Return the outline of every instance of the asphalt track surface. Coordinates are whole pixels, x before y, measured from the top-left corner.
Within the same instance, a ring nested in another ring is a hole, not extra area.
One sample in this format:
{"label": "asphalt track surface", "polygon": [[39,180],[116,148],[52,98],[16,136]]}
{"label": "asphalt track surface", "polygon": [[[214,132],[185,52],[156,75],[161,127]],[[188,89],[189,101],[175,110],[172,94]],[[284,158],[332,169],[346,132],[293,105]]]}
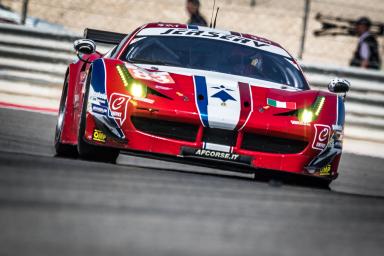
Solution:
{"label": "asphalt track surface", "polygon": [[245,177],[223,176],[230,173],[218,170],[132,156],[120,156],[116,165],[89,162],[76,159],[55,158],[52,142],[56,116],[0,108],[0,255],[205,255],[293,255],[297,256],[336,255],[384,255],[384,160],[348,154],[343,155],[340,178],[332,184],[329,190],[270,181],[261,181]]}

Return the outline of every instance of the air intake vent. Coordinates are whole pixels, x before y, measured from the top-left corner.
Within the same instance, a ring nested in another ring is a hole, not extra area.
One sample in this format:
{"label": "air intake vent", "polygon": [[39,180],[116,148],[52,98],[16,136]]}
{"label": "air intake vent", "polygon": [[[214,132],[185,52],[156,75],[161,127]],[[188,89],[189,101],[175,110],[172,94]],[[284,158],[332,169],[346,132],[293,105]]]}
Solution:
{"label": "air intake vent", "polygon": [[242,145],[242,149],[253,151],[270,153],[285,154],[292,154],[299,153],[304,150],[308,143],[308,142],[297,140],[269,136],[261,135],[250,133],[245,133],[243,137]]}
{"label": "air intake vent", "polygon": [[237,132],[230,130],[219,129],[209,128],[205,128],[204,131],[203,137],[203,141],[206,142],[224,145],[231,146],[235,146],[236,142],[237,134]]}
{"label": "air intake vent", "polygon": [[136,129],[145,133],[161,137],[192,142],[196,140],[198,130],[198,126],[186,123],[154,119],[143,117],[136,117],[132,116],[131,120]]}

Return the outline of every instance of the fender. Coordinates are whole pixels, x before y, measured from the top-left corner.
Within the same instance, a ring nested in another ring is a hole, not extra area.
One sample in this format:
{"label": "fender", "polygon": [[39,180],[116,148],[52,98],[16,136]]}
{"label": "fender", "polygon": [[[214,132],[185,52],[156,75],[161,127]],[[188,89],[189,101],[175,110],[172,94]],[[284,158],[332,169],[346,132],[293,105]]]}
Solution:
{"label": "fender", "polygon": [[[84,88],[86,81],[88,71],[91,65],[90,64],[86,64],[81,61],[77,61],[76,63],[71,63],[68,67],[66,74],[68,78],[68,88],[66,104],[66,109],[64,119],[63,130],[61,140],[62,143],[67,144],[76,145],[77,141],[80,116],[82,107]],[[88,60],[92,61],[102,56],[98,53],[89,56]]]}
{"label": "fender", "polygon": [[[111,84],[115,85],[118,80],[113,76],[108,76],[108,80],[106,85],[107,73],[111,73],[112,67],[116,67],[116,63],[123,64],[123,62],[114,60],[112,61],[108,59],[100,59],[94,61],[92,65],[91,72],[88,76],[91,82],[90,87],[90,93],[88,96],[88,100],[92,105],[102,109],[109,109],[109,100],[111,95],[107,93],[107,85]],[[111,137],[118,141],[124,141],[125,136],[119,125],[116,121],[115,118],[109,115],[107,110],[107,112],[99,113],[95,112],[89,115],[86,115],[86,119],[84,139],[89,140],[92,136],[93,131],[95,128],[100,129]]]}
{"label": "fender", "polygon": [[77,82],[78,73],[81,67],[78,63],[74,64],[70,64],[66,73],[67,78],[68,82],[67,84],[68,88],[67,92],[66,107],[63,126],[63,130],[61,140],[61,142],[66,144],[77,145],[77,130],[78,129],[74,128],[78,126],[74,124],[75,117],[74,119],[75,113],[75,94]]}

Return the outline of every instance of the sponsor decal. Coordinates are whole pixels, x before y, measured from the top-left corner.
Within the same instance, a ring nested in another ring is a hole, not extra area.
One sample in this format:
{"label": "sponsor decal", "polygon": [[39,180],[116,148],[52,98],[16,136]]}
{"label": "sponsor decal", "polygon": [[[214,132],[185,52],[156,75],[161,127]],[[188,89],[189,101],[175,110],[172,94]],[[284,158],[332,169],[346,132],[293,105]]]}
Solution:
{"label": "sponsor decal", "polygon": [[96,98],[95,97],[94,101],[98,102],[98,103],[103,105],[107,105],[107,100],[106,99]]}
{"label": "sponsor decal", "polygon": [[329,163],[328,165],[320,169],[319,175],[322,176],[327,176],[331,175],[331,166]]}
{"label": "sponsor decal", "polygon": [[126,119],[126,117],[128,109],[128,105],[129,101],[131,98],[130,96],[118,93],[112,93],[109,101],[110,107],[108,114],[109,117],[113,118],[117,121],[119,121],[120,125],[122,125]]}
{"label": "sponsor decal", "polygon": [[238,160],[240,155],[238,154],[230,153],[219,151],[213,150],[200,149],[196,150],[194,154],[197,156],[207,157],[212,158],[226,160],[234,161]]}
{"label": "sponsor decal", "polygon": [[291,124],[296,125],[306,126],[310,126],[310,123],[308,123],[296,120],[291,120]]}
{"label": "sponsor decal", "polygon": [[233,42],[236,42],[247,45],[251,45],[255,47],[258,47],[269,46],[268,44],[264,43],[251,39],[246,38],[239,36],[213,31],[198,30],[195,28],[191,29],[169,29],[159,34],[162,35],[176,35],[193,36],[211,38],[216,38]]}
{"label": "sponsor decal", "polygon": [[173,79],[169,74],[170,73],[164,72],[152,72],[150,73],[153,81],[164,84],[173,84],[175,83]]}
{"label": "sponsor decal", "polygon": [[171,90],[174,88],[159,85],[155,85],[156,90],[157,89],[164,90]]}
{"label": "sponsor decal", "polygon": [[155,100],[146,98],[138,97],[134,97],[133,99],[137,101],[145,102],[146,103],[152,104],[155,102],[153,101]]}
{"label": "sponsor decal", "polygon": [[168,36],[191,37],[206,38],[223,41],[230,42],[247,46],[260,49],[266,51],[281,55],[291,60],[291,56],[283,49],[275,45],[270,44],[264,40],[257,39],[256,37],[245,37],[238,33],[231,32],[225,31],[213,31],[209,29],[202,27],[197,27],[197,28],[193,26],[189,29],[185,28],[168,28],[164,27],[152,28],[147,28],[140,31],[137,35],[140,36]]}
{"label": "sponsor decal", "polygon": [[314,140],[312,146],[313,149],[322,150],[326,148],[331,132],[331,128],[327,125],[315,124],[315,135]]}
{"label": "sponsor decal", "polygon": [[294,110],[296,109],[296,103],[294,102],[286,102],[278,101],[273,99],[267,98],[267,104],[274,107],[279,108],[289,109]]}
{"label": "sponsor decal", "polygon": [[107,97],[104,93],[96,92],[95,92],[91,87],[90,92],[89,98],[91,102],[92,101],[95,102],[99,104],[104,104],[104,106],[107,102]]}
{"label": "sponsor decal", "polygon": [[[224,151],[223,150],[224,145],[216,145],[212,144],[207,146],[210,146],[208,147],[200,148],[196,148],[182,147],[181,151],[181,155],[185,157],[198,157],[210,159],[215,160],[220,160],[234,162],[249,165],[251,164],[253,158],[249,156],[236,154],[231,151],[231,147],[227,146],[228,150]],[[221,149],[217,149],[218,146],[221,146]],[[206,147],[209,143],[205,143]]]}
{"label": "sponsor decal", "polygon": [[150,72],[144,69],[139,68],[135,66],[125,64],[131,76],[135,79],[145,80],[149,81],[153,81],[162,84],[173,84],[175,83],[173,79],[168,72]]}
{"label": "sponsor decal", "polygon": [[94,104],[92,104],[92,111],[93,113],[103,115],[107,115],[108,111],[107,107],[101,106]]}
{"label": "sponsor decal", "polygon": [[335,131],[343,131],[343,126],[339,125],[332,125],[332,129]]}
{"label": "sponsor decal", "polygon": [[[194,76],[195,101],[198,111],[200,119],[204,127],[208,127],[231,130],[241,130],[246,124],[253,110],[253,106],[252,99],[250,84],[233,81],[229,81],[218,78],[199,76]],[[223,107],[226,107],[225,114],[223,114]]]}
{"label": "sponsor decal", "polygon": [[234,91],[234,90],[226,88],[224,85],[219,85],[221,86],[219,86],[210,87],[217,90],[219,90],[219,91],[211,96],[213,98],[218,98],[224,103],[229,100],[236,101],[228,92],[230,92]]}
{"label": "sponsor decal", "polygon": [[181,25],[176,24],[162,23],[158,24],[159,27],[166,27],[173,28],[177,28]]}
{"label": "sponsor decal", "polygon": [[101,131],[96,129],[93,131],[92,140],[95,141],[105,143],[107,136]]}

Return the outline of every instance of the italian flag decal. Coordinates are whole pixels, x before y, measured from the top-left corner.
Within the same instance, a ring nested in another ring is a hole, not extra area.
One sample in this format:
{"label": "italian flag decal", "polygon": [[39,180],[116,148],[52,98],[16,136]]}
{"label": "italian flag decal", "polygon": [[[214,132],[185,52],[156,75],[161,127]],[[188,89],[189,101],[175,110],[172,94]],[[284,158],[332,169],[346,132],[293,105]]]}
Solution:
{"label": "italian flag decal", "polygon": [[268,98],[267,99],[267,105],[272,106],[278,108],[282,108],[294,110],[296,109],[296,103],[294,102],[284,102],[275,100]]}

